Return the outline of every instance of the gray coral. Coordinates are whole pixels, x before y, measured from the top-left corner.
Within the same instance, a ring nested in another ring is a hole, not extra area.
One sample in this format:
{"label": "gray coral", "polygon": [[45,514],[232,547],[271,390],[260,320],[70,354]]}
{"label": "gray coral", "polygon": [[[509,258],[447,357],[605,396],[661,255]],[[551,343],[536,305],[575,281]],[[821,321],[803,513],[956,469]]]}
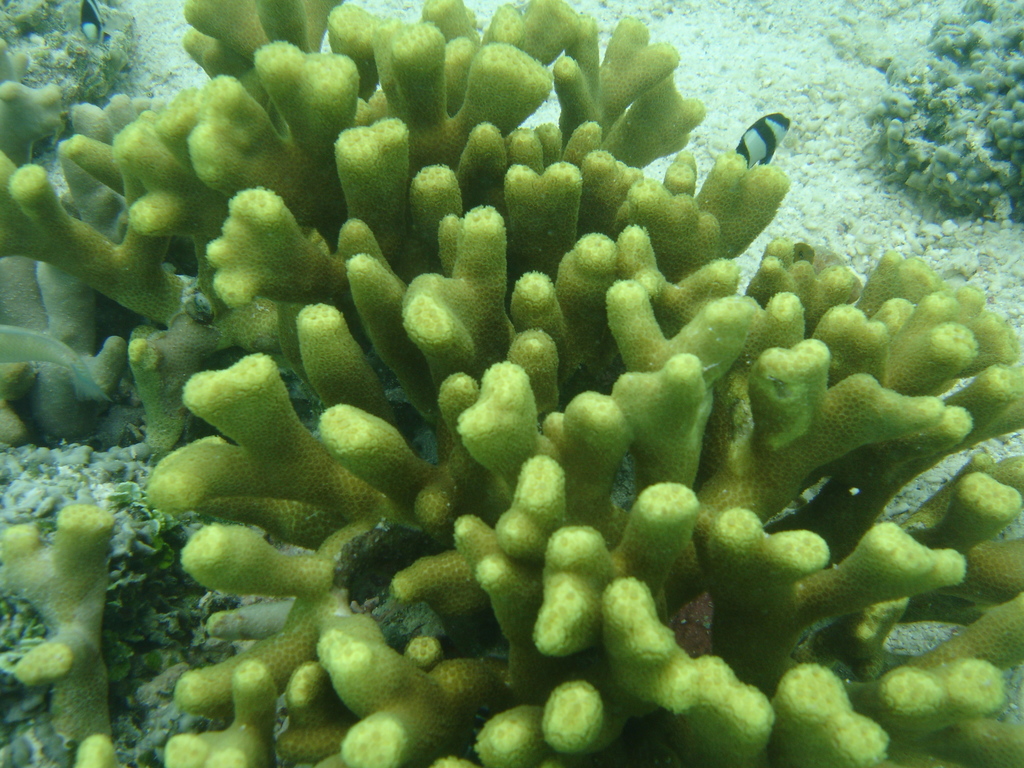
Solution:
{"label": "gray coral", "polygon": [[0,150],[16,164],[23,164],[29,161],[32,146],[37,140],[56,133],[62,125],[61,110],[62,95],[59,86],[51,84],[36,88],[24,85],[21,81],[27,69],[29,59],[23,54],[8,53],[6,41],[0,40]]}
{"label": "gray coral", "polygon": [[882,126],[881,142],[894,179],[952,209],[988,216],[1021,218],[1024,198],[1021,169],[1024,164],[1024,55],[1020,52],[1024,34],[1024,8],[1018,3],[1005,0],[970,1],[956,18],[945,17],[933,27],[926,56],[910,64],[895,59],[886,72],[890,87],[881,104],[868,115],[870,120]]}

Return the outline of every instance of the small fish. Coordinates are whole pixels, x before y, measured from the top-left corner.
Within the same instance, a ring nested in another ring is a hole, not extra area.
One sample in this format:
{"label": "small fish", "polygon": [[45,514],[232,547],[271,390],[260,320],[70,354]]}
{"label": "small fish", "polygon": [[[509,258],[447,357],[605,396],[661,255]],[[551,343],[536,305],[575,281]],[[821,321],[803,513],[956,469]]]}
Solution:
{"label": "small fish", "polygon": [[80,27],[83,34],[89,42],[108,42],[109,36],[105,31],[100,10],[100,6],[97,0],[82,0],[80,10]]}
{"label": "small fish", "polygon": [[95,380],[83,357],[62,342],[45,334],[16,326],[0,325],[0,363],[37,362],[48,362],[63,366],[72,372],[72,383],[79,398],[107,401],[111,400]]}
{"label": "small fish", "polygon": [[753,124],[744,134],[735,151],[748,160],[748,169],[756,165],[770,162],[777,147],[782,141],[790,125],[790,120],[780,113],[772,113],[762,117]]}

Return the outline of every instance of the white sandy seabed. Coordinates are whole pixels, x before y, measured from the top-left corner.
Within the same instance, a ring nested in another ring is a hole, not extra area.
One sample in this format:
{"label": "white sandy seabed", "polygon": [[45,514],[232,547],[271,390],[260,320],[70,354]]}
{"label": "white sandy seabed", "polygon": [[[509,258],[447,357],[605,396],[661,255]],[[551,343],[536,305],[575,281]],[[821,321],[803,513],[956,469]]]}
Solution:
{"label": "white sandy seabed", "polygon": [[[793,185],[774,221],[741,259],[748,275],[755,269],[764,246],[773,237],[788,237],[830,251],[864,275],[881,254],[891,248],[906,256],[921,256],[952,284],[972,284],[988,294],[990,308],[1024,329],[1024,310],[1019,302],[1024,274],[1024,226],[1016,222],[980,220],[922,208],[903,187],[884,181],[884,168],[876,149],[880,128],[869,126],[864,116],[880,101],[885,90],[884,61],[897,57],[909,62],[924,54],[929,32],[941,15],[957,15],[963,0],[804,0],[660,0],[632,3],[621,0],[588,0],[572,3],[577,10],[596,17],[605,40],[620,18],[633,14],[649,26],[652,42],[670,42],[682,57],[676,78],[681,94],[704,101],[708,117],[693,133],[687,149],[695,154],[702,178],[716,154],[733,149],[744,130],[763,114],[780,111],[792,119],[791,131],[773,161],[787,173]],[[180,40],[185,28],[180,3],[163,0],[122,0],[121,6],[135,17],[139,45],[125,86],[130,95],[170,96],[183,87],[201,84],[207,78],[181,50]],[[964,462],[954,457],[933,470],[897,499],[890,511],[895,514],[911,509]],[[378,15],[414,21],[420,17],[420,0],[368,0],[357,4]],[[985,445],[996,454],[1024,453],[1024,440],[1015,435]],[[466,0],[482,25],[492,15],[500,0]],[[551,102],[534,117],[535,122],[557,121],[557,105]],[[661,177],[667,161],[648,168],[649,175]],[[1016,536],[1024,535],[1024,521],[1018,520]]]}

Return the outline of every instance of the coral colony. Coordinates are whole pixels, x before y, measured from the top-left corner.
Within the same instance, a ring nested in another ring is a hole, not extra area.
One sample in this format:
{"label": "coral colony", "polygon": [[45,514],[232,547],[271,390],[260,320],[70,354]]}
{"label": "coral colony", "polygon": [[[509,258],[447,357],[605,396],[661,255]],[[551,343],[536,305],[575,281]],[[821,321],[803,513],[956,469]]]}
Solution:
{"label": "coral colony", "polygon": [[1024,6],[1011,0],[967,0],[961,13],[941,18],[932,30],[927,54],[910,63],[896,59],[885,72],[890,86],[882,103],[868,114],[870,120],[880,125],[882,155],[891,170],[891,175],[928,199],[938,201],[952,210],[1024,219],[1024,181],[1021,174],[1024,158],[1024,67],[1020,46],[1024,35]]}
{"label": "coral colony", "polygon": [[[126,201],[124,234],[106,235],[65,210],[41,167],[0,157],[0,252],[50,263],[148,320],[131,334],[126,353],[157,463],[146,489],[150,508],[174,516],[200,512],[202,524],[179,554],[185,572],[211,591],[278,598],[209,620],[260,640],[218,664],[193,666],[178,679],[173,698],[182,711],[216,721],[169,738],[162,758],[169,768],[314,764],[322,768],[855,767],[1024,766],[1024,726],[995,720],[1005,705],[1003,670],[1024,660],[1024,542],[996,537],[1021,509],[1024,461],[973,454],[936,494],[898,523],[881,518],[889,500],[943,458],[1024,426],[1024,378],[1015,337],[974,288],[949,289],[922,261],[886,253],[863,285],[848,267],[815,268],[808,245],[773,240],[743,296],[734,260],[772,220],[790,184],[779,166],[723,153],[699,186],[693,156],[681,151],[704,108],[675,89],[676,50],[627,17],[600,53],[596,23],[559,0],[535,0],[522,12],[505,5],[481,28],[459,0],[428,0],[420,23],[404,24],[326,0],[239,3],[188,0],[186,48],[212,79],[128,120],[109,142],[78,133],[59,153]],[[116,766],[100,632],[112,514],[94,505],[65,506],[50,540],[33,523],[9,527],[1,542],[6,587],[38,608],[49,634],[21,657],[14,674],[27,685],[50,684],[52,726],[78,748],[79,768]],[[884,642],[902,619],[945,618],[953,611],[963,630],[919,656],[896,658]],[[554,87],[561,106],[559,124],[521,128]],[[290,394],[302,385],[323,405],[313,431],[302,421]],[[172,237],[194,246],[194,273],[167,261]],[[384,620],[412,606],[430,615],[398,632]],[[637,168],[676,152],[662,183]],[[25,410],[8,409],[4,428],[15,439]],[[209,424],[205,437],[181,437],[193,418]],[[360,592],[371,565],[380,582],[374,595]]]}

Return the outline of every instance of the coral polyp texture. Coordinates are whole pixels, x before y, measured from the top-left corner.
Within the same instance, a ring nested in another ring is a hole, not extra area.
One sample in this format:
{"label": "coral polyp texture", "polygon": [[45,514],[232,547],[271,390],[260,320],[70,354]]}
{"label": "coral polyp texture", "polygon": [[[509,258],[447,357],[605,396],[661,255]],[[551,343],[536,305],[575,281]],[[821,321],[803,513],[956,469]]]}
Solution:
{"label": "coral polyp texture", "polygon": [[[274,599],[211,618],[210,632],[257,640],[224,662],[185,671],[173,694],[182,711],[225,722],[224,729],[171,737],[163,755],[168,768],[271,765],[277,759],[329,768],[807,767],[1022,766],[1024,726],[994,719],[1005,707],[1003,670],[1024,661],[1024,548],[998,535],[1020,512],[1024,462],[974,453],[932,497],[895,520],[885,510],[900,491],[942,460],[1024,426],[1024,379],[1015,336],[974,288],[951,289],[922,261],[887,252],[864,283],[847,267],[815,268],[809,245],[773,239],[742,296],[735,261],[771,221],[790,185],[781,169],[722,154],[699,185],[694,157],[680,151],[659,183],[635,166],[681,149],[704,109],[674,90],[675,51],[628,18],[614,30],[602,59],[595,22],[556,0],[535,0],[522,12],[503,6],[481,33],[459,0],[427,2],[420,24],[381,20],[351,4],[189,1],[189,50],[214,78],[127,125],[111,146],[83,137],[64,153],[126,196],[128,233],[116,244],[64,211],[39,167],[5,167],[0,249],[55,263],[155,324],[134,335],[128,353],[160,452],[175,445],[187,412],[216,431],[166,454],[150,475],[148,502],[166,514],[207,516],[180,555],[184,569],[208,590]],[[897,657],[884,642],[902,620],[951,620],[964,628],[919,656]],[[170,237],[191,238],[198,268],[187,280],[163,265]],[[559,126],[520,127],[554,89],[562,108]],[[290,395],[301,385],[324,406],[311,430]],[[112,763],[104,736],[83,742],[80,765]],[[19,589],[19,551],[17,536],[4,549]],[[687,616],[708,622],[703,639],[680,629]],[[206,356],[231,347],[238,354],[216,366]],[[276,732],[281,695],[289,717]],[[325,32],[333,53],[318,53]]]}

